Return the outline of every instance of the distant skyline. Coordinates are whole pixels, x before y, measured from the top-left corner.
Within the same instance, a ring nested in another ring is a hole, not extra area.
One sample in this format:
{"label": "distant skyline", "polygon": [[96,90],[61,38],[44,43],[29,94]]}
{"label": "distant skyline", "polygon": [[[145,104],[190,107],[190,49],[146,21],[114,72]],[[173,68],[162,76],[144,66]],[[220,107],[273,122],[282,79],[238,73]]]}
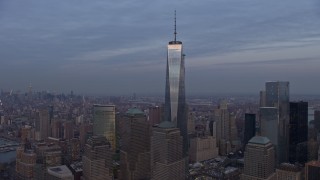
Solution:
{"label": "distant skyline", "polygon": [[35,91],[44,90],[69,93],[72,89],[75,93],[115,95],[124,94],[165,94],[166,56],[167,43],[173,39],[174,10],[177,10],[177,39],[184,42],[186,77],[186,94],[257,93],[263,89],[266,81],[290,81],[290,94],[319,94],[320,90],[320,30],[320,3],[316,0],[303,1],[299,0],[271,0],[267,1],[245,0],[233,0],[171,1],[167,0],[159,1],[133,0],[116,1],[94,0],[45,1],[39,0],[2,0],[0,4],[0,89],[26,91],[30,83]]}

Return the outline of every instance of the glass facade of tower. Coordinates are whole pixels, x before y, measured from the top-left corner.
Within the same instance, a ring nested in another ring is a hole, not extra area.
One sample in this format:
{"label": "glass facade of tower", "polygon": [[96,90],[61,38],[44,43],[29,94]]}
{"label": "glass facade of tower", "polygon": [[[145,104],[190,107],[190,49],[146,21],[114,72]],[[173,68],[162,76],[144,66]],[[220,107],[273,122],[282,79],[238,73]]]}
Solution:
{"label": "glass facade of tower", "polygon": [[290,115],[289,136],[289,161],[290,163],[294,163],[298,162],[302,164],[306,163],[308,159],[308,151],[307,146],[302,145],[308,142],[308,102],[304,102],[300,101],[301,102],[290,102]]}
{"label": "glass facade of tower", "polygon": [[116,139],[115,136],[115,106],[113,105],[94,105],[94,111],[93,130],[93,134],[99,136],[104,136],[110,143],[113,150],[115,150]]}
{"label": "glass facade of tower", "polygon": [[168,54],[167,65],[168,63],[167,85],[171,89],[167,92],[165,93],[169,93],[170,111],[170,121],[172,121],[176,126],[177,124],[177,119],[179,100],[179,94],[180,88],[184,88],[180,86],[181,81],[184,79],[182,71],[184,71],[184,67],[182,67],[183,62],[182,49],[182,44],[169,44],[168,47]]}
{"label": "glass facade of tower", "polygon": [[278,158],[278,163],[286,162],[288,161],[289,147],[289,113],[290,109],[289,100],[289,82],[286,82],[276,81],[274,82],[266,82],[266,106],[269,107],[274,107],[278,109],[278,119],[277,117],[278,125],[278,134],[279,138],[278,147],[278,151],[277,149],[279,160]]}
{"label": "glass facade of tower", "polygon": [[187,155],[188,147],[188,140],[187,117],[186,111],[185,92],[185,73],[184,58],[182,42],[178,41],[171,41],[168,45],[167,63],[166,80],[165,104],[165,121],[171,121],[176,127],[180,129],[181,134],[183,137],[183,143],[184,155]]}
{"label": "glass facade of tower", "polygon": [[253,114],[245,113],[245,121],[244,138],[244,145],[246,145],[253,136],[254,138],[256,131],[256,114]]}

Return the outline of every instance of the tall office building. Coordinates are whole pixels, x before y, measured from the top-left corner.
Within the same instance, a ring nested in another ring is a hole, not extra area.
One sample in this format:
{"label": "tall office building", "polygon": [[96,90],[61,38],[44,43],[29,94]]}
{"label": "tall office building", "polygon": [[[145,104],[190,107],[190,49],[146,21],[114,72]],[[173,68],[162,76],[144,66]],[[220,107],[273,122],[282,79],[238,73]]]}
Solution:
{"label": "tall office building", "polygon": [[52,135],[51,130],[52,132],[51,127],[53,116],[53,106],[49,106],[49,107],[42,109],[39,112],[39,122],[40,138],[41,140],[45,140]]}
{"label": "tall office building", "polygon": [[231,113],[230,113],[228,109],[227,103],[228,102],[224,101],[220,104],[220,106],[214,110],[214,117],[216,124],[215,129],[216,127],[216,131],[214,130],[216,134],[212,134],[215,138],[216,136],[217,144],[219,147],[219,154],[221,155],[225,155],[231,152],[232,151],[231,147],[236,144],[232,144],[234,141],[235,143],[237,139],[237,135],[235,123],[235,116]]}
{"label": "tall office building", "polygon": [[266,91],[260,91],[260,107],[265,107],[266,105]]}
{"label": "tall office building", "polygon": [[183,152],[184,156],[187,156],[188,148],[188,140],[187,117],[187,112],[185,98],[185,70],[183,49],[182,42],[175,39],[177,34],[176,29],[176,17],[175,19],[175,23],[174,40],[169,42],[167,52],[167,61],[166,78],[165,101],[165,116],[164,120],[173,122],[175,127],[179,128],[183,137]]}
{"label": "tall office building", "polygon": [[279,163],[286,162],[288,161],[289,147],[289,105],[289,82],[283,82],[278,81],[274,82],[266,82],[266,106],[269,107],[274,107],[278,109],[278,120],[277,118],[278,124],[278,130],[279,142],[277,146],[278,151],[277,149],[278,154],[277,158]]}
{"label": "tall office building", "polygon": [[97,136],[104,136],[110,143],[113,150],[117,149],[116,148],[116,143],[115,124],[115,106],[113,105],[94,105],[93,110],[93,134]]}
{"label": "tall office building", "polygon": [[80,136],[79,134],[80,144],[82,148],[85,144],[87,139],[88,139],[89,135],[93,134],[92,133],[92,124],[84,123],[80,125]]}
{"label": "tall office building", "polygon": [[62,124],[63,122],[61,120],[55,119],[52,124],[52,136],[50,137],[59,138],[63,138],[63,133],[64,135],[63,128]]}
{"label": "tall office building", "polygon": [[279,141],[278,119],[278,109],[274,107],[260,107],[259,119],[260,121],[260,132],[261,136],[267,137],[271,142],[274,145],[276,153],[276,162],[279,163],[278,161],[279,159],[277,158],[280,153],[278,146],[280,142]]}
{"label": "tall office building", "polygon": [[318,134],[320,130],[320,110],[315,110],[314,113],[314,125],[317,132]]}
{"label": "tall office building", "polygon": [[31,126],[26,125],[22,127],[21,130],[21,142],[24,143],[25,143],[31,139]]}
{"label": "tall office building", "polygon": [[[195,113],[193,112],[189,112],[188,117],[188,125],[187,123],[188,129],[188,133],[189,135],[194,133],[195,131]],[[208,131],[210,131],[209,128]],[[210,124],[209,125],[210,127]]]}
{"label": "tall office building", "polygon": [[113,153],[110,144],[104,136],[93,136],[88,139],[88,140],[86,145],[84,149],[84,154],[82,158],[83,164],[83,176],[85,180],[109,180],[113,179],[112,174],[112,159]]}
{"label": "tall office building", "polygon": [[134,108],[130,108],[126,113],[124,117],[119,120],[125,122],[120,122],[123,126],[120,128],[125,129],[121,135],[121,139],[120,158],[121,156],[120,162],[120,166],[121,178],[126,180],[145,179],[150,179],[151,175],[150,164],[150,139],[151,133],[149,124],[145,115],[140,109]]}
{"label": "tall office building", "polygon": [[148,118],[150,126],[152,126],[160,123],[163,115],[163,108],[159,106],[151,106],[153,107],[149,107],[148,111],[149,110]]}
{"label": "tall office building", "polygon": [[33,149],[31,148],[31,144],[27,142],[27,143],[22,145],[22,146],[17,148],[16,165],[16,175],[15,179],[20,180],[27,180],[32,179],[35,177],[34,174],[35,165],[36,165],[37,156]]}
{"label": "tall office building", "polygon": [[246,149],[244,155],[244,168],[242,176],[241,174],[241,179],[244,180],[275,180],[275,153],[274,148],[272,144],[268,138],[260,136],[256,136],[251,139],[250,140],[246,147]]}
{"label": "tall office building", "polygon": [[185,180],[187,158],[183,156],[183,138],[180,134],[180,130],[171,122],[167,121],[163,121],[165,122],[160,123],[158,127],[153,127],[153,134],[151,138],[151,163],[152,179],[155,180],[173,179],[178,180]]}
{"label": "tall office building", "polygon": [[189,160],[192,162],[199,162],[210,159],[216,158],[218,155],[218,148],[216,145],[216,138],[211,136],[203,135],[205,136],[201,136],[190,138],[190,139]]}
{"label": "tall office building", "polygon": [[245,121],[244,136],[244,140],[243,142],[244,146],[248,143],[251,138],[255,136],[256,132],[256,114],[252,114],[246,113],[245,116]]}
{"label": "tall office building", "polygon": [[73,122],[71,121],[65,121],[63,124],[63,128],[64,132],[63,135],[64,139],[69,140],[73,138],[74,136]]}
{"label": "tall office building", "polygon": [[298,153],[297,150],[298,144],[309,141],[308,140],[308,102],[304,102],[300,101],[302,102],[290,102],[290,107],[289,138],[289,161],[290,163],[294,163],[298,162],[302,164],[304,164],[308,159],[307,152],[308,154],[307,146],[302,146],[300,147],[304,149],[300,149]]}

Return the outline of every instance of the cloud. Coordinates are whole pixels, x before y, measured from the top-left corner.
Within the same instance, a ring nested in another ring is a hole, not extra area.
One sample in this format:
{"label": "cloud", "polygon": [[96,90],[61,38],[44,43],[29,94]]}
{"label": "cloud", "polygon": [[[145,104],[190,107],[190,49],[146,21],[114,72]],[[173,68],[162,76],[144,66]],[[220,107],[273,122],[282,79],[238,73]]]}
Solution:
{"label": "cloud", "polygon": [[[193,0],[179,1],[171,1],[167,0],[159,1],[135,0],[116,1],[94,0],[89,2],[84,0],[74,1],[51,1],[31,0],[27,2],[13,1],[0,1],[0,57],[1,65],[0,77],[19,69],[19,73],[25,74],[18,80],[11,77],[11,85],[19,87],[23,80],[28,82],[35,77],[48,77],[53,82],[65,89],[70,89],[70,84],[79,89],[86,88],[83,84],[82,78],[93,78],[97,76],[110,76],[115,78],[106,81],[104,86],[92,81],[90,85],[100,87],[101,91],[118,78],[124,83],[132,78],[143,80],[137,84],[141,86],[141,91],[146,89],[144,81],[149,83],[148,86],[158,87],[159,80],[164,79],[166,56],[166,45],[173,37],[173,10],[177,10],[178,39],[183,41],[186,55],[186,67],[197,82],[190,82],[190,86],[197,85],[206,88],[208,80],[195,77],[207,78],[225,76],[223,86],[233,81],[232,77],[241,70],[244,74],[254,68],[272,67],[274,71],[284,69],[288,65],[292,71],[288,76],[295,70],[307,75],[309,70],[314,71],[315,67],[320,67],[317,61],[319,57],[320,39],[319,3],[315,0],[306,1],[296,0],[268,1],[236,0],[220,1],[204,0],[199,3]],[[254,82],[264,81],[266,75],[251,77]],[[45,80],[38,78],[36,83],[48,86]],[[154,81],[148,74],[152,74],[158,81]],[[227,71],[229,75],[218,73],[222,71]],[[0,83],[4,85],[7,80],[2,79]],[[81,77],[82,79],[74,79],[70,77]],[[243,84],[243,89],[250,86]],[[320,86],[312,88],[320,90]],[[120,83],[115,90],[121,87]],[[61,78],[67,79],[61,82]],[[193,73],[197,72],[198,76]]]}

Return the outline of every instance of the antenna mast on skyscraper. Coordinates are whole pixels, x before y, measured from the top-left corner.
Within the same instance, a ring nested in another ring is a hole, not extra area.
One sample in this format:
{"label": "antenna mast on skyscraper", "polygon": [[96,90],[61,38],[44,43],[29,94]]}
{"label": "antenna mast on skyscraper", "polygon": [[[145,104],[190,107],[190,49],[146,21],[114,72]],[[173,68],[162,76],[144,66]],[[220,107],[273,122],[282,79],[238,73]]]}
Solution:
{"label": "antenna mast on skyscraper", "polygon": [[174,40],[176,43],[176,34],[177,36],[176,28],[176,11],[175,9],[175,13],[174,22],[175,20],[174,25]]}

